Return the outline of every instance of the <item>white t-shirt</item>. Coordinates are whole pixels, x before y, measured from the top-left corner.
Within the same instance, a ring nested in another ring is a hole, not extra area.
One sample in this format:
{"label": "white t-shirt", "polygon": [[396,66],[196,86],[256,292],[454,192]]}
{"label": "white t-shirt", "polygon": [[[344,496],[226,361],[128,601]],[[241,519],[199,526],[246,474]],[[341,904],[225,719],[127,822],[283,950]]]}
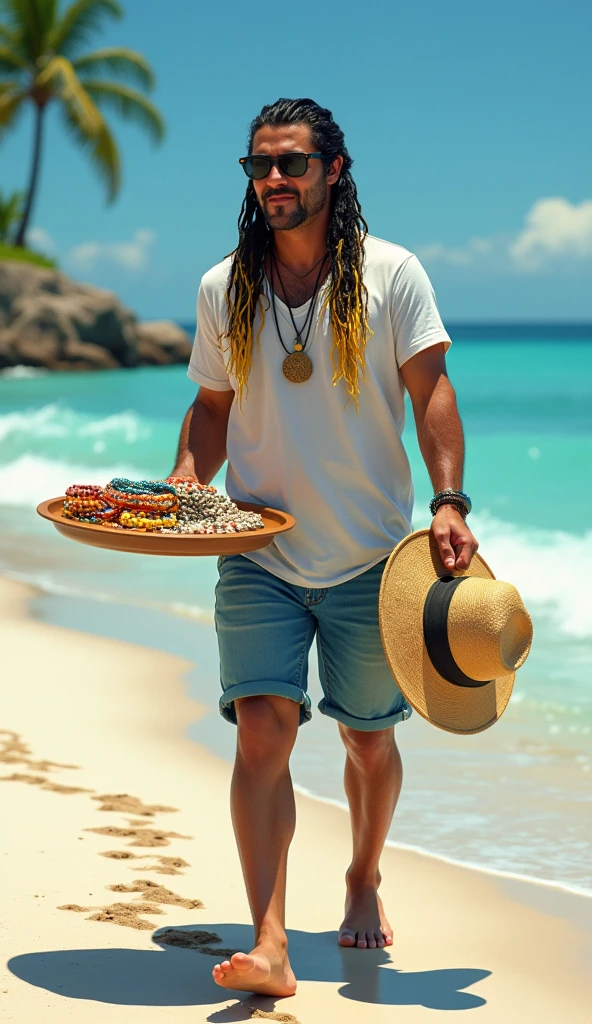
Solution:
{"label": "white t-shirt", "polygon": [[[370,236],[366,237],[364,281],[369,293],[369,322],[373,333],[365,348],[366,372],[359,394],[359,414],[342,381],[333,386],[332,343],[329,309],[318,319],[328,279],[317,299],[317,312],[306,349],[313,363],[313,375],[304,383],[293,384],[283,376],[282,365],[286,354],[279,340],[271,309],[266,314],[259,347],[254,343],[248,385],[241,411],[234,401],[228,421],[226,489],[231,498],[266,505],[290,512],[296,519],[296,526],[265,548],[247,553],[247,557],[291,584],[319,588],[338,584],[358,575],[387,556],[411,528],[413,493],[409,464],[401,439],[405,419],[404,390],[400,369],[409,358],[432,345],[451,342],[441,320],[432,286],[417,257],[402,247]],[[196,383],[212,390],[237,390],[237,380],[227,374],[227,341],[219,342],[227,323],[226,289],[231,262],[230,257],[207,272],[202,279],[197,303],[197,330],[188,375]],[[277,317],[285,344],[291,352],[294,332],[286,305],[276,296]],[[298,328],[303,326],[309,305],[291,310]],[[254,323],[254,337],[260,324],[259,312]]]}

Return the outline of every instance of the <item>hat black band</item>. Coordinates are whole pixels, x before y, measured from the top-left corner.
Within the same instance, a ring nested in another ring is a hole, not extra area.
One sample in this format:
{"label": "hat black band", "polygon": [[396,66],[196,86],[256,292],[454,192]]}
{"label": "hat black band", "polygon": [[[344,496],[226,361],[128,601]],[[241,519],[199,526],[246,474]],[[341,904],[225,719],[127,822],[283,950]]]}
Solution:
{"label": "hat black band", "polygon": [[466,687],[481,687],[487,685],[489,681],[474,680],[463,673],[455,661],[450,648],[447,625],[450,603],[457,588],[468,576],[445,576],[436,580],[429,590],[424,604],[423,623],[424,638],[427,652],[434,668],[444,679],[453,684]]}

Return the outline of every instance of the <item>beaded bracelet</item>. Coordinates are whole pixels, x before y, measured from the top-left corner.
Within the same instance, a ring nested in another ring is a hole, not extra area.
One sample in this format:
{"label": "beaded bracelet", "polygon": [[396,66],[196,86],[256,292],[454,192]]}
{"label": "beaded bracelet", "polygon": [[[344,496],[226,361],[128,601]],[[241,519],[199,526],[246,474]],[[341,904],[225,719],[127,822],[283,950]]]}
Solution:
{"label": "beaded bracelet", "polygon": [[98,485],[88,485],[73,485],[67,488],[66,495],[68,497],[93,498],[91,497],[99,498],[102,493],[102,488]]}
{"label": "beaded bracelet", "polygon": [[104,495],[109,503],[123,510],[130,509],[161,513],[175,513],[178,509],[178,499],[176,490],[173,485],[156,482],[152,483],[144,481],[135,482],[122,478],[115,478],[105,487]]}
{"label": "beaded bracelet", "polygon": [[465,516],[471,512],[472,506],[471,500],[467,494],[460,490],[456,490],[451,488],[447,488],[434,495],[429,506],[433,516],[441,504],[446,503],[455,503],[463,507],[465,511]]}
{"label": "beaded bracelet", "polygon": [[140,530],[157,530],[165,528],[172,528],[176,525],[177,519],[175,515],[152,518],[141,513],[135,515],[128,512],[122,512],[119,518],[119,526],[126,528],[130,528]]}
{"label": "beaded bracelet", "polygon": [[63,514],[68,518],[79,519],[82,521],[94,521],[98,522],[111,519],[115,517],[119,514],[118,510],[112,507],[101,498],[91,498],[69,497],[64,501],[63,510]]}
{"label": "beaded bracelet", "polygon": [[105,490],[105,498],[113,505],[122,509],[131,509],[160,512],[176,511],[178,507],[178,499],[176,494],[169,493],[159,496],[150,495],[146,494],[142,495],[135,495],[111,490],[107,487]]}
{"label": "beaded bracelet", "polygon": [[108,487],[116,491],[120,491],[126,494],[148,494],[157,495],[175,493],[174,485],[168,483],[156,481],[135,481],[125,478],[113,478],[109,483]]}
{"label": "beaded bracelet", "polygon": [[440,508],[447,505],[452,507],[460,514],[463,519],[466,519],[467,514],[466,507],[463,503],[450,498],[446,499],[442,499],[438,502],[434,504],[434,510],[431,514],[435,515]]}

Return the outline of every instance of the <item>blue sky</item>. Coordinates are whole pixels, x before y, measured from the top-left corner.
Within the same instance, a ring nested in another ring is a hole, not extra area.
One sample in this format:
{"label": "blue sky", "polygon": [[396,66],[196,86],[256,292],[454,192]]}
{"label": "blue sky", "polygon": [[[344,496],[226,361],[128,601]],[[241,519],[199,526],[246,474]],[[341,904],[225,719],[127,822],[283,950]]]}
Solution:
{"label": "blue sky", "polygon": [[[236,221],[246,182],[236,159],[244,153],[247,124],[264,103],[281,96],[307,95],[330,107],[345,133],[366,218],[374,234],[406,246],[420,256],[433,281],[443,316],[446,320],[535,319],[592,320],[592,62],[592,7],[588,1],[500,0],[494,3],[416,1],[412,3],[363,2],[245,5],[234,0],[206,5],[194,0],[126,0],[124,21],[108,21],[93,45],[130,45],[148,56],[158,77],[154,98],[166,118],[169,133],[163,146],[155,150],[137,128],[112,117],[123,155],[124,187],[116,205],[106,207],[100,181],[64,132],[54,111],[49,118],[41,187],[33,218],[36,242],[54,245],[63,267],[77,277],[114,290],[143,316],[192,320],[200,275],[235,245]],[[0,147],[0,189],[22,188],[29,170],[32,122],[29,114]]]}

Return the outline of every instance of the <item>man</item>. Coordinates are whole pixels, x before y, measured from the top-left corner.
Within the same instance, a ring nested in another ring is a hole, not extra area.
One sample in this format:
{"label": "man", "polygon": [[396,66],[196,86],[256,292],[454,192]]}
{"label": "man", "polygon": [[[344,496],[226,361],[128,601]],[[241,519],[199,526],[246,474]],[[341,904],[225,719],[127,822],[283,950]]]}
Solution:
{"label": "man", "polygon": [[310,702],[306,693],[308,652],[316,634],[323,698],[318,710],[337,721],[346,752],[345,785],[352,819],[353,855],[346,877],[345,916],[337,939],[343,947],[374,948],[392,944],[392,932],[378,895],[380,857],[401,787],[401,762],[394,738],[394,725],[411,714],[384,660],[378,625],[378,592],[386,557],[411,528],[412,493],[409,466],[401,441],[405,388],[411,397],[420,446],[436,493],[451,489],[436,501],[433,528],[446,567],[466,570],[477,544],[463,518],[470,507],[461,490],[465,443],[454,394],[446,374],[445,353],[450,341],[440,319],[431,285],[416,257],[401,247],[367,236],[343,135],[329,111],[310,100],[280,100],[264,109],[251,125],[248,156],[240,161],[250,179],[239,221],[239,244],[233,254],[203,277],[198,298],[198,327],[188,376],[201,387],[184,421],[174,475],[190,475],[208,484],[228,457],[227,489],[231,497],[284,509],[296,516],[297,526],[265,549],[220,559],[216,603],[224,717],[238,725],[237,750],[231,796],[233,822],[255,928],[255,948],[214,967],[214,979],[223,987],[279,996],[293,995],[297,983],[288,959],[284,914],[287,854],[296,822],[289,761],[299,724],[310,718]]}

